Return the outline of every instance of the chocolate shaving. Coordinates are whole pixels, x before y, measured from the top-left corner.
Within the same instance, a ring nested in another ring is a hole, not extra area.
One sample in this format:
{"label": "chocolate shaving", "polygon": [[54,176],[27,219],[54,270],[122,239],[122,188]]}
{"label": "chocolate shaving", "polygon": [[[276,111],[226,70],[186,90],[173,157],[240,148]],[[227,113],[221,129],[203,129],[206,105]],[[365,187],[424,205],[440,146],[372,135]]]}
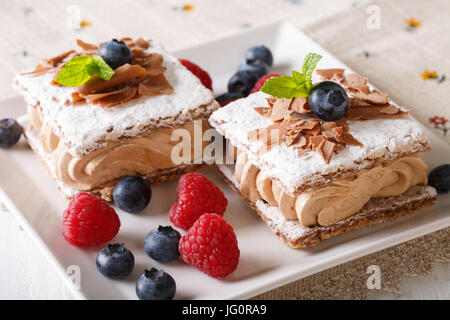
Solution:
{"label": "chocolate shaving", "polygon": [[370,106],[370,103],[364,101],[360,99],[353,97],[349,97],[349,107],[363,107]]}
{"label": "chocolate shaving", "polygon": [[145,52],[142,48],[138,47],[135,47],[131,49],[132,55],[132,56],[134,59],[143,57],[145,56]]}
{"label": "chocolate shaving", "polygon": [[327,164],[329,163],[332,156],[336,148],[336,143],[331,142],[325,139],[324,139],[316,149],[316,150],[322,157]]}
{"label": "chocolate shaving", "polygon": [[49,59],[44,59],[44,63],[52,67],[56,67],[59,63],[63,62],[67,57],[73,55],[71,54],[75,53],[75,50],[69,50],[59,55]]}
{"label": "chocolate shaving", "polygon": [[71,97],[72,95],[72,105],[77,106],[84,105],[86,104],[86,100],[77,92],[72,92]]}
{"label": "chocolate shaving", "polygon": [[136,64],[138,64],[147,69],[147,74],[153,76],[161,74],[165,71],[165,67],[162,67],[163,58],[161,55],[157,54],[145,54],[145,56],[136,59]]}
{"label": "chocolate shaving", "polygon": [[158,74],[160,75],[151,76],[143,82],[139,83],[138,91],[140,95],[147,96],[152,96],[165,94],[169,94],[173,93],[173,87],[169,84],[167,80],[163,74]]}
{"label": "chocolate shaving", "polygon": [[[378,106],[374,105],[367,107],[349,108],[346,117],[349,120],[372,120],[379,119],[400,118],[404,118],[408,116],[408,112],[402,110],[392,105]],[[387,109],[389,113],[385,113]],[[397,111],[394,113],[395,108]]]}
{"label": "chocolate shaving", "polygon": [[110,95],[114,95],[121,92],[125,90],[125,88],[122,88],[122,89],[106,92],[100,93],[96,93],[85,95],[84,96],[85,99],[92,102],[93,101],[101,99]]}
{"label": "chocolate shaving", "polygon": [[390,105],[387,106],[379,110],[380,113],[384,114],[393,115],[398,113],[401,112],[401,109],[400,109],[395,106],[390,104]]}
{"label": "chocolate shaving", "polygon": [[142,38],[138,38],[135,42],[136,45],[144,49],[148,49],[150,45],[148,41],[147,41]]}
{"label": "chocolate shaving", "polygon": [[83,50],[88,51],[93,51],[97,50],[99,46],[97,45],[87,43],[79,39],[76,39],[76,41],[77,45],[81,47]]}
{"label": "chocolate shaving", "polygon": [[44,64],[38,64],[35,68],[34,70],[27,72],[21,72],[20,75],[26,75],[37,74],[41,74],[49,71],[55,68],[52,67]]}
{"label": "chocolate shaving", "polygon": [[346,145],[363,146],[360,142],[353,137],[349,132],[342,127],[337,127],[332,129],[335,133],[335,136],[331,138],[334,141],[342,143]]}
{"label": "chocolate shaving", "polygon": [[299,136],[300,135],[290,134],[286,136],[286,141],[285,141],[288,146],[291,146],[296,141]]}
{"label": "chocolate shaving", "polygon": [[321,128],[324,130],[331,129],[336,127],[339,125],[335,122],[325,122],[321,123]]}
{"label": "chocolate shaving", "polygon": [[257,107],[253,109],[261,115],[267,118],[270,118],[271,116],[271,114],[272,108],[262,107]]}
{"label": "chocolate shaving", "polygon": [[337,134],[336,131],[331,129],[328,129],[322,132],[323,136],[327,139],[331,139],[335,137],[336,137]]}
{"label": "chocolate shaving", "polygon": [[308,105],[308,101],[306,98],[302,97],[298,97],[293,99],[290,105],[290,110],[300,114],[305,114],[311,112],[311,111]]}
{"label": "chocolate shaving", "polygon": [[98,104],[103,108],[109,108],[113,106],[118,105],[125,103],[129,101],[135,97],[137,91],[137,87],[128,87],[121,90],[113,92],[102,97],[94,100],[91,102],[94,104]]}
{"label": "chocolate shaving", "polygon": [[75,51],[74,50],[70,50],[52,58],[46,59],[44,59],[42,63],[37,65],[33,71],[20,73],[21,75],[34,74],[41,74],[49,71],[54,69],[62,62],[70,56],[70,57],[74,56]]}
{"label": "chocolate shaving", "polygon": [[[305,156],[308,150],[313,150],[317,152],[321,155],[325,162],[329,162],[332,156],[338,149],[343,149],[346,143],[352,145],[362,145],[348,132],[349,128],[345,121],[333,122],[327,122],[323,121],[318,118],[300,118],[292,114],[290,114],[284,117],[282,121],[276,121],[269,127],[250,131],[246,134],[249,141],[260,141],[264,143],[258,151],[258,155],[270,150],[274,146],[285,142],[288,147],[291,147],[298,151],[298,156]],[[282,101],[267,101],[273,108],[267,107],[254,108],[258,113],[263,116],[271,119],[269,109],[273,110],[276,106],[281,110],[285,110],[289,98]]]}
{"label": "chocolate shaving", "polygon": [[51,81],[50,84],[55,85],[59,85],[59,84],[56,80],[57,77],[59,73],[64,66],[66,64],[62,64],[58,65],[55,69],[55,71]]}
{"label": "chocolate shaving", "polygon": [[357,90],[352,90],[352,88],[346,88],[348,92],[352,95],[353,98],[356,98],[369,103],[372,104],[383,105],[388,103],[388,95],[386,94],[375,91],[370,91],[372,92],[367,93]]}
{"label": "chocolate shaving", "polygon": [[367,84],[368,80],[368,79],[359,75],[360,74],[351,73],[346,76],[343,85],[347,88],[351,88],[358,91],[368,94],[370,93],[370,90]]}
{"label": "chocolate shaving", "polygon": [[326,140],[326,138],[322,135],[318,135],[316,136],[311,136],[310,138],[310,142],[312,149],[316,149],[320,146],[322,142]]}
{"label": "chocolate shaving", "polygon": [[276,100],[272,107],[271,120],[274,121],[279,121],[285,118],[288,114],[289,108],[292,100],[290,99],[283,98]]}
{"label": "chocolate shaving", "polygon": [[308,143],[308,142],[305,136],[301,135],[303,136],[298,136],[296,137],[291,145],[295,148],[301,148],[307,145]]}
{"label": "chocolate shaving", "polygon": [[327,80],[333,80],[341,83],[344,79],[344,69],[317,69],[316,72],[322,79]]}
{"label": "chocolate shaving", "polygon": [[269,97],[268,99],[267,97],[267,101],[270,107],[273,107],[273,105],[277,100],[277,98],[275,97]]}
{"label": "chocolate shaving", "polygon": [[361,76],[357,74],[353,73],[344,76],[344,69],[324,69],[316,71],[319,76],[324,80],[336,80],[343,85],[347,92],[352,98],[357,100],[352,101],[353,104],[357,103],[357,106],[360,106],[360,101],[363,101],[367,103],[372,104],[383,105],[388,103],[388,95],[384,93],[381,93],[375,90],[370,90],[367,83],[368,83],[367,78]]}
{"label": "chocolate shaving", "polygon": [[135,46],[135,43],[131,37],[125,37],[118,39],[120,41],[124,41],[127,46],[131,48],[131,47]]}
{"label": "chocolate shaving", "polygon": [[319,124],[318,118],[313,118],[303,121],[299,121],[300,125],[299,125],[295,127],[301,129],[299,130],[307,131],[311,131],[311,130],[315,131],[315,129],[319,129],[320,131],[320,128],[318,128],[318,124]]}
{"label": "chocolate shaving", "polygon": [[120,84],[126,83],[131,80],[146,75],[146,69],[138,65],[125,64],[121,66],[116,69],[114,74],[109,81],[104,80],[97,77],[92,78],[78,88],[78,92],[83,95],[89,95],[89,94],[101,92],[114,87]]}

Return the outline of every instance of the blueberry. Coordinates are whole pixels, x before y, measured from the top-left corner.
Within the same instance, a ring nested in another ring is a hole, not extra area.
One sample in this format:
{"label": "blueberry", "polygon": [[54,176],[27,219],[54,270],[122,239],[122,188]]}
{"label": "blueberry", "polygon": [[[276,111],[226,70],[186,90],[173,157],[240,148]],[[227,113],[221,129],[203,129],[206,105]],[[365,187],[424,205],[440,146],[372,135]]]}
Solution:
{"label": "blueberry", "polygon": [[138,213],[145,209],[151,199],[152,193],[151,189],[146,180],[138,176],[127,176],[129,177],[122,178],[116,185],[113,191],[113,199],[115,204],[121,209],[126,212],[131,213]]}
{"label": "blueberry", "polygon": [[232,93],[237,92],[243,93],[244,95],[248,95],[251,90],[258,79],[256,75],[252,72],[248,71],[238,71],[238,72],[234,74],[231,78],[228,83],[228,92]]}
{"label": "blueberry", "polygon": [[428,178],[428,184],[436,189],[438,193],[448,193],[450,190],[450,164],[445,164],[437,167],[432,170],[431,171]]}
{"label": "blueberry", "polygon": [[135,263],[134,258],[132,252],[125,248],[123,243],[121,244],[108,244],[107,247],[100,251],[97,256],[96,260],[96,264],[98,271],[108,278],[115,279],[122,279],[126,277],[133,271]]}
{"label": "blueberry", "polygon": [[126,45],[124,41],[119,41],[114,39],[104,43],[99,47],[98,51],[98,55],[113,69],[115,69],[127,63],[131,63],[132,55],[130,48]]}
{"label": "blueberry", "polygon": [[262,62],[258,64],[248,64],[245,62],[238,66],[238,71],[249,71],[255,74],[257,78],[259,78],[265,75],[269,72],[269,68],[271,68],[264,62]]}
{"label": "blueberry", "polygon": [[155,267],[150,270],[145,270],[144,274],[139,277],[136,283],[136,294],[140,300],[168,300],[173,299],[176,291],[176,284],[174,279],[168,274],[162,270],[157,270]]}
{"label": "blueberry", "polygon": [[321,119],[325,121],[336,121],[345,116],[348,110],[348,97],[346,92],[340,85],[335,82],[329,81],[323,81],[316,85],[310,92],[308,99],[309,106],[313,113]]}
{"label": "blueberry", "polygon": [[0,148],[9,148],[16,144],[20,138],[22,133],[22,127],[13,119],[5,118],[7,119],[4,119],[0,120]]}
{"label": "blueberry", "polygon": [[231,93],[225,93],[217,97],[216,96],[216,101],[222,106],[224,106],[231,102],[241,98],[244,98],[246,95],[241,92],[235,92]]}
{"label": "blueberry", "polygon": [[180,254],[178,248],[179,243],[181,236],[179,232],[174,229],[170,226],[162,227],[164,226],[159,226],[158,228],[154,229],[145,237],[144,246],[145,251],[149,256],[155,260],[165,263],[170,262],[178,258]]}
{"label": "blueberry", "polygon": [[258,45],[260,46],[254,46],[248,49],[245,53],[245,58],[247,63],[255,65],[260,64],[260,62],[262,62],[266,63],[269,67],[272,66],[273,62],[273,56],[270,50],[266,47],[262,45]]}

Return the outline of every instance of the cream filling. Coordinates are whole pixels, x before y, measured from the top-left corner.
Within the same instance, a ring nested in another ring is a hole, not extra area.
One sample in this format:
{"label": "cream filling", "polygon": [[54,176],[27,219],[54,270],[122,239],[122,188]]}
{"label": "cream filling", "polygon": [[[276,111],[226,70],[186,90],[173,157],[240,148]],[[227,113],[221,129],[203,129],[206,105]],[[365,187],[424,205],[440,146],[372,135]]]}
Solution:
{"label": "cream filling", "polygon": [[[185,129],[189,131],[191,139],[194,139],[194,128],[196,124],[192,122],[178,128],[158,128],[153,130],[146,136],[129,139],[119,142],[110,143],[105,147],[94,151],[82,157],[75,157],[69,153],[67,148],[53,132],[49,126],[43,123],[42,115],[39,107],[28,106],[27,111],[29,122],[38,133],[44,151],[51,155],[51,164],[58,179],[69,187],[79,190],[90,190],[124,176],[137,174],[144,175],[149,175],[159,169],[166,169],[176,166],[171,157],[172,149],[180,142],[171,140],[172,131],[176,129]],[[204,120],[201,127],[195,130],[205,130],[209,127]],[[194,156],[194,141],[190,142],[192,161]],[[206,146],[204,142],[203,148]]]}
{"label": "cream filling", "polygon": [[357,213],[373,197],[387,197],[400,195],[414,185],[427,183],[427,166],[423,159],[423,153],[417,153],[387,161],[376,167],[362,171],[353,176],[338,180],[324,187],[309,192],[305,192],[293,197],[286,193],[264,173],[251,163],[243,152],[239,152],[236,161],[235,177],[240,184],[240,190],[241,194],[254,202],[261,199],[273,205],[278,206],[281,213],[287,220],[299,220],[303,226],[312,226],[316,225],[327,226],[342,220]]}

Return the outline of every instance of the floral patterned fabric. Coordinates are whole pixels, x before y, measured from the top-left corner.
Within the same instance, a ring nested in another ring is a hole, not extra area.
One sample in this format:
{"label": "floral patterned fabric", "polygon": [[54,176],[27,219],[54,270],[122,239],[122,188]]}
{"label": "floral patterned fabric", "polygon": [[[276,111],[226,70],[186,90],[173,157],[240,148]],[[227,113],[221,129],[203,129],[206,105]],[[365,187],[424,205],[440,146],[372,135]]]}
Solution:
{"label": "floral patterned fabric", "polygon": [[[450,49],[450,37],[444,36],[450,29],[450,25],[444,12],[450,12],[450,2],[438,0],[427,1],[426,7],[422,1],[402,0],[381,0],[357,5],[354,9],[303,28],[322,45],[357,72],[367,76],[372,84],[382,91],[388,92],[390,97],[399,104],[408,108],[416,119],[450,144],[449,128],[450,110],[449,102],[450,98],[450,61],[447,56]],[[381,22],[379,28],[369,28],[367,23],[374,11],[369,9],[370,4],[377,8]]]}

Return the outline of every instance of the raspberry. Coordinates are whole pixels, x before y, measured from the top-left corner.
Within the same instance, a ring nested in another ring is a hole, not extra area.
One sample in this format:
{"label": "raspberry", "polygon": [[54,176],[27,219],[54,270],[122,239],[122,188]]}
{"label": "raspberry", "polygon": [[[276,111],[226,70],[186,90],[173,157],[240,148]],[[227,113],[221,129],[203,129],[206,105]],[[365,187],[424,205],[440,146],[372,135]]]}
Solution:
{"label": "raspberry", "polygon": [[260,91],[260,90],[265,83],[268,79],[273,77],[277,77],[281,76],[279,74],[271,73],[266,75],[265,75],[258,79],[258,80],[255,84],[250,92],[250,94]]}
{"label": "raspberry", "polygon": [[120,226],[120,220],[114,209],[100,198],[91,194],[85,192],[81,192],[74,195],[63,215],[63,237],[71,244],[77,246],[85,246],[94,245],[106,242],[110,240],[118,233]]}
{"label": "raspberry", "polygon": [[200,216],[205,213],[215,213],[222,216],[224,213],[228,203],[222,191],[212,182],[203,175],[194,172],[194,173],[185,174],[180,178],[177,190],[177,197],[176,201],[172,207],[169,214],[170,220],[174,225],[185,230],[189,229]]}
{"label": "raspberry", "polygon": [[212,81],[208,73],[200,67],[194,63],[188,60],[184,59],[179,59],[180,63],[184,66],[198,78],[205,87],[213,91],[212,86]]}
{"label": "raspberry", "polygon": [[201,271],[215,278],[224,278],[236,269],[239,261],[240,252],[235,234],[231,226],[220,216],[216,214],[203,214],[189,230],[187,234],[180,239],[179,249],[182,259],[187,263],[192,265]]}

